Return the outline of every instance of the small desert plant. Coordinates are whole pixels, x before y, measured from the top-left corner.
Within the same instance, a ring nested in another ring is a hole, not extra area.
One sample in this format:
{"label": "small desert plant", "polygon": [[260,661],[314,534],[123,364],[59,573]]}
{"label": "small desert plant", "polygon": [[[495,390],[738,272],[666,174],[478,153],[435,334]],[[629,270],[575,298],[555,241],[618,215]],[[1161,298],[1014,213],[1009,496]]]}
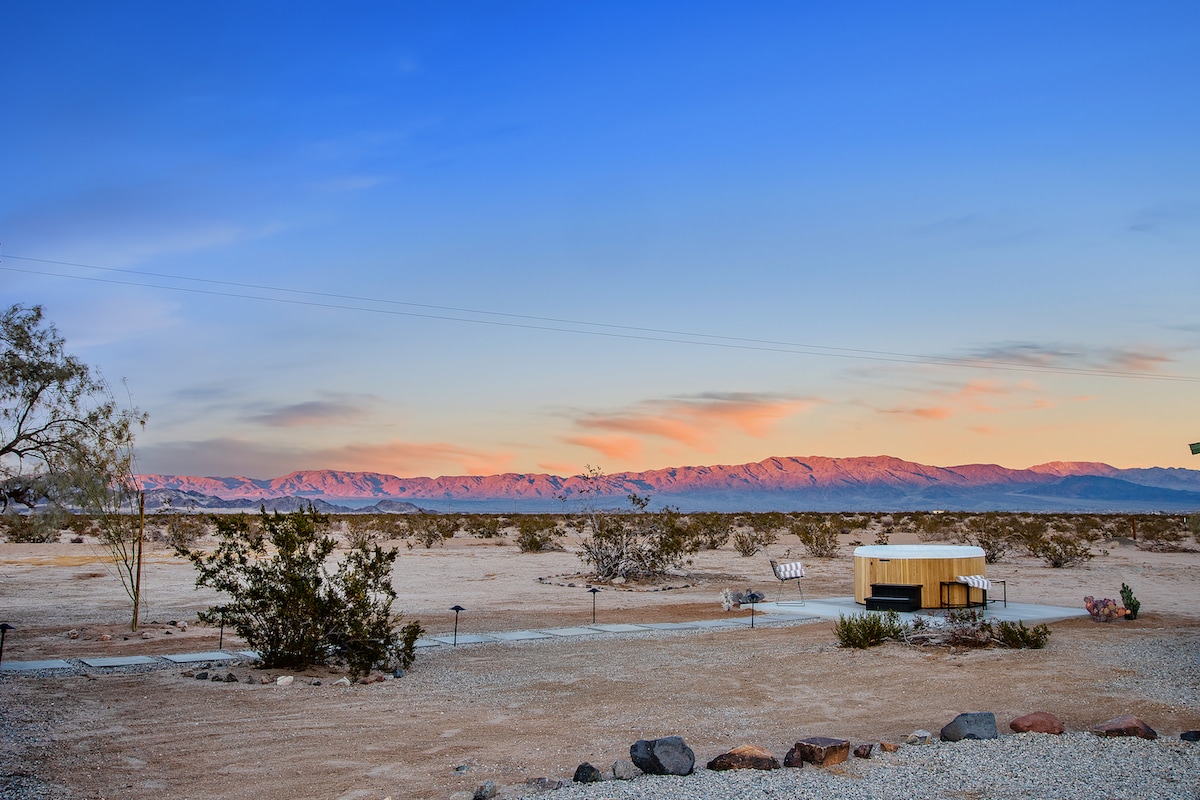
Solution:
{"label": "small desert plant", "polygon": [[992,644],[994,640],[994,633],[990,622],[984,619],[981,613],[970,609],[951,610],[947,615],[940,643],[952,646],[977,648],[986,647]]}
{"label": "small desert plant", "polygon": [[1052,568],[1063,568],[1076,566],[1086,562],[1093,558],[1094,554],[1090,548],[1089,543],[1070,535],[1055,533],[1029,544],[1030,553],[1039,558]]}
{"label": "small desert plant", "polygon": [[810,556],[817,558],[832,558],[837,556],[839,547],[837,530],[827,520],[819,523],[799,522],[793,524],[792,531],[801,541]]}
{"label": "small desert plant", "polygon": [[471,515],[465,519],[465,529],[468,534],[476,538],[489,539],[501,536],[502,522],[501,518],[489,515]]}
{"label": "small desert plant", "polygon": [[1094,620],[1101,622],[1110,622],[1125,615],[1128,611],[1123,607],[1119,606],[1114,600],[1107,598],[1096,600],[1091,595],[1084,598],[1085,607]]}
{"label": "small desert plant", "polygon": [[1031,629],[1025,626],[1021,620],[1014,623],[1002,620],[996,623],[995,632],[995,639],[1001,646],[1013,649],[1040,649],[1044,648],[1051,632],[1047,624],[1040,624]]}
{"label": "small desert plant", "polygon": [[562,535],[554,518],[543,515],[523,515],[517,519],[518,534],[516,542],[520,551],[524,553],[546,551],[554,548],[555,539]]}
{"label": "small desert plant", "polygon": [[874,544],[877,545],[888,545],[890,542],[890,534],[895,530],[891,527],[880,529],[876,534]]}
{"label": "small desert plant", "polygon": [[1122,582],[1120,592],[1126,611],[1126,620],[1136,620],[1140,607],[1140,603],[1133,594],[1131,587]]}
{"label": "small desert plant", "polygon": [[733,535],[733,546],[742,557],[751,557],[777,541],[777,535],[772,531],[759,531],[754,529],[747,531],[739,531]]}
{"label": "small desert plant", "polygon": [[902,637],[906,628],[896,611],[890,610],[883,612],[869,611],[848,616],[840,615],[835,627],[835,634],[841,647],[864,649],[881,644],[890,639],[898,639]]}
{"label": "small desert plant", "polygon": [[[420,513],[412,516],[408,519],[414,542],[422,545],[427,549],[431,549],[434,544],[444,545],[444,540],[453,537],[458,528],[458,518],[434,514]],[[408,546],[412,548],[412,542]]]}
{"label": "small desert plant", "polygon": [[35,512],[21,514],[10,511],[0,515],[0,529],[10,543],[45,543],[57,541],[59,537],[59,522],[57,514]]}

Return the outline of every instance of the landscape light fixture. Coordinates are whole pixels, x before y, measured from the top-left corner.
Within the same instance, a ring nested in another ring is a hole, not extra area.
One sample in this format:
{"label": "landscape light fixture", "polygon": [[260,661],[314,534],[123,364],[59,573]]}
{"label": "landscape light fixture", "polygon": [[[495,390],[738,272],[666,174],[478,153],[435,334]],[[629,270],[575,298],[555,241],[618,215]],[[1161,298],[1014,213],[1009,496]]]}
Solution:
{"label": "landscape light fixture", "polygon": [[8,630],[14,629],[14,627],[8,623],[4,623],[0,623],[0,664],[2,664],[3,655],[4,639]]}
{"label": "landscape light fixture", "polygon": [[1200,442],[1190,444],[1191,455],[1200,455]]}
{"label": "landscape light fixture", "polygon": [[587,590],[592,596],[592,625],[596,624],[596,596],[600,591],[597,587],[592,587]]}
{"label": "landscape light fixture", "polygon": [[466,609],[459,605],[455,605],[450,610],[454,611],[455,615],[455,619],[453,639],[453,646],[457,646],[457,633],[459,613],[466,610]]}
{"label": "landscape light fixture", "polygon": [[764,595],[753,591],[750,591],[743,596],[743,602],[748,602],[751,607],[751,628],[755,628],[755,604],[762,601],[764,599]]}

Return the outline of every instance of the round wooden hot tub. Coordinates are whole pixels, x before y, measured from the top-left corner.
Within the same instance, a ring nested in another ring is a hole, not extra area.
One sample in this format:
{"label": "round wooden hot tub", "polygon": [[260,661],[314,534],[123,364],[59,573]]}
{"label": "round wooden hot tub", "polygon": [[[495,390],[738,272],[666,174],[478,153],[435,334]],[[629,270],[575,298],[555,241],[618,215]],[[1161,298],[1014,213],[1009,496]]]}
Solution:
{"label": "round wooden hot tub", "polygon": [[857,547],[854,552],[854,581],[856,602],[862,605],[871,594],[872,583],[919,584],[923,587],[921,596],[923,608],[936,608],[940,606],[941,581],[955,581],[957,576],[974,575],[986,575],[984,549],[974,546],[944,545],[874,545]]}

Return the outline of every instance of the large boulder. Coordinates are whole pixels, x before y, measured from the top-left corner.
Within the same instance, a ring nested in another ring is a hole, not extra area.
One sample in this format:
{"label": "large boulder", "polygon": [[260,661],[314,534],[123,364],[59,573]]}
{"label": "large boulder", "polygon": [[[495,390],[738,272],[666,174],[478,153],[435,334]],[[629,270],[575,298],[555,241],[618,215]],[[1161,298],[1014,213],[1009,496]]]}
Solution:
{"label": "large boulder", "polygon": [[1151,740],[1156,739],[1158,735],[1152,728],[1135,716],[1131,715],[1123,715],[1092,726],[1090,730],[1097,735],[1106,737],[1119,736],[1135,736]]}
{"label": "large boulder", "polygon": [[753,745],[742,745],[720,755],[708,762],[707,769],[717,771],[739,769],[773,770],[780,768],[780,764],[774,754],[763,748]]}
{"label": "large boulder", "polygon": [[785,757],[784,765],[790,767],[802,766],[806,762],[818,766],[829,766],[847,761],[850,751],[850,741],[825,737],[810,737],[797,742]]}
{"label": "large boulder", "polygon": [[969,712],[959,714],[955,719],[941,729],[939,736],[942,741],[954,742],[966,739],[993,739],[998,738],[998,734],[995,716],[992,712]]}
{"label": "large boulder", "polygon": [[630,747],[630,757],[634,764],[645,773],[656,775],[690,775],[694,769],[695,759],[694,753],[681,737],[672,736],[649,740],[639,740]]}
{"label": "large boulder", "polygon": [[1064,733],[1065,727],[1061,720],[1056,716],[1048,712],[1033,712],[1010,721],[1010,728],[1017,733],[1031,732],[1060,735]]}

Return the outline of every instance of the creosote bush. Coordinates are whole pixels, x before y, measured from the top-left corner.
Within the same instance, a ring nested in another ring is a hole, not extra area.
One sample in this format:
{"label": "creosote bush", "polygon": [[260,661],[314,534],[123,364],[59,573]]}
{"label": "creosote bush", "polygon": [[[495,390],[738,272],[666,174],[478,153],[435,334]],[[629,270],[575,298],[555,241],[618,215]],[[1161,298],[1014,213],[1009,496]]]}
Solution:
{"label": "creosote bush", "polygon": [[835,626],[835,634],[841,647],[864,649],[881,644],[890,639],[898,639],[903,635],[905,627],[896,611],[889,610],[884,612],[870,611],[848,616],[839,615],[839,619]]}
{"label": "creosote bush", "polygon": [[329,519],[311,509],[286,514],[261,512],[257,527],[244,514],[213,517],[218,544],[210,554],[179,547],[179,552],[190,560],[198,572],[196,586],[207,586],[227,595],[228,600],[199,614],[208,624],[227,623],[259,654],[265,666],[297,668],[332,662],[345,663],[354,675],[364,675],[376,666],[397,665],[406,668],[412,663],[414,643],[422,631],[419,622],[411,622],[398,631],[399,615],[392,615],[391,607],[396,595],[391,583],[391,570],[398,553],[394,548],[386,550],[373,542],[361,542],[349,550],[332,569],[326,563],[337,543],[324,531]]}
{"label": "creosote bush", "polygon": [[837,556],[839,547],[838,532],[829,519],[817,523],[807,522],[798,522],[792,525],[792,532],[796,534],[806,549],[809,556],[816,558],[832,558]]}

